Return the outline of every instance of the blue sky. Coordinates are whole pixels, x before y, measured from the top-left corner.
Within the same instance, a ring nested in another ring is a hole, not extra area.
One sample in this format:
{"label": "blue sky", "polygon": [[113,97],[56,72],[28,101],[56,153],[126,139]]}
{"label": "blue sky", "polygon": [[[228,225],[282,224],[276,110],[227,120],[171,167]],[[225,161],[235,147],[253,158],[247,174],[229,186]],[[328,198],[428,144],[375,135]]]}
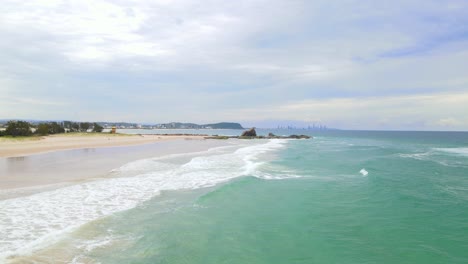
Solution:
{"label": "blue sky", "polygon": [[176,121],[203,123],[226,121],[240,122],[247,125],[284,123],[323,123],[332,127],[356,129],[461,130],[468,130],[468,0],[384,1],[273,1],[214,1],[171,1],[116,0],[112,1],[66,1],[54,0],[20,1],[4,0],[0,9],[0,118],[47,119],[67,119],[83,121],[125,121],[154,123]]}

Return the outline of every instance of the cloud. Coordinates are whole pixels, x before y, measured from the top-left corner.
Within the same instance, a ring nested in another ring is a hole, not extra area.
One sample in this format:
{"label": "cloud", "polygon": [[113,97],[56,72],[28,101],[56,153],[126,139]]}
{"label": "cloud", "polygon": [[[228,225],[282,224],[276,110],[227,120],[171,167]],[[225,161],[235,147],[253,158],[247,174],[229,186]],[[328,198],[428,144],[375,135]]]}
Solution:
{"label": "cloud", "polygon": [[267,119],[273,116],[278,120],[307,121],[311,124],[315,122],[322,122],[331,126],[358,129],[413,129],[434,130],[442,128],[452,130],[462,130],[468,128],[468,118],[465,110],[468,103],[468,93],[449,94],[445,93],[438,94],[400,96],[378,97],[338,98],[317,100],[311,99],[270,106],[262,109],[252,108],[232,112],[232,116],[242,116],[249,121]]}
{"label": "cloud", "polygon": [[[197,1],[94,0],[78,1],[47,0],[29,1],[5,0],[0,7],[0,33],[2,40],[0,44],[0,90],[17,101],[23,98],[47,102],[67,102],[67,105],[48,107],[25,103],[22,111],[14,111],[5,99],[0,99],[0,112],[4,118],[54,118],[91,120],[105,118],[153,122],[174,121],[211,121],[255,119],[271,119],[277,116],[288,116],[295,111],[285,106],[287,102],[312,102],[326,104],[349,103],[347,118],[360,117],[368,128],[408,127],[425,129],[429,126],[445,128],[449,122],[436,122],[430,110],[410,120],[408,115],[393,118],[385,104],[375,106],[371,113],[362,110],[357,102],[371,98],[380,102],[437,95],[459,95],[468,91],[468,80],[466,76],[468,56],[468,4],[464,0],[394,1],[390,2],[362,1],[273,1],[259,0],[223,1],[219,0]],[[464,121],[458,112],[437,118],[459,120],[456,126],[463,127]],[[336,115],[332,121],[341,127],[357,127]],[[260,115],[245,117],[239,109],[257,109]],[[328,120],[331,116],[325,112],[316,112],[313,119]],[[309,120],[310,114],[298,110],[293,118]],[[268,114],[261,111],[272,106],[280,108]],[[380,110],[388,117],[377,119],[374,115]]]}
{"label": "cloud", "polygon": [[463,121],[456,119],[452,117],[446,117],[448,118],[443,118],[438,120],[434,122],[434,125],[438,127],[461,127],[464,125]]}

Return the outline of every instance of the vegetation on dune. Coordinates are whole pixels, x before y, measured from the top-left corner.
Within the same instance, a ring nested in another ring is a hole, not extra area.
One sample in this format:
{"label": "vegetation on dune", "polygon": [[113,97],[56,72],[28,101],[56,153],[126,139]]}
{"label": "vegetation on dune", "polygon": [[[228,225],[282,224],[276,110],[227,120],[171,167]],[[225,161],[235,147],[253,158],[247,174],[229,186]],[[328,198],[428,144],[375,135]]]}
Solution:
{"label": "vegetation on dune", "polygon": [[40,123],[37,127],[36,131],[35,132],[36,134],[44,136],[50,134],[54,134],[65,133],[65,129],[60,125],[56,122],[52,122],[50,123]]}
{"label": "vegetation on dune", "polygon": [[6,130],[4,132],[5,135],[9,135],[14,137],[21,136],[28,136],[32,135],[31,126],[31,124],[27,122],[23,121],[9,121],[7,124]]}
{"label": "vegetation on dune", "polygon": [[96,123],[81,122],[76,122],[66,121],[58,123],[59,122],[46,122],[40,123],[35,125],[25,121],[11,120],[6,123],[6,129],[0,132],[0,137],[28,137],[36,135],[37,136],[42,136],[65,133],[68,132],[86,132],[91,131],[97,133],[102,133],[103,127]]}
{"label": "vegetation on dune", "polygon": [[33,134],[32,136],[18,136],[14,137],[9,135],[0,136],[0,142],[9,142],[13,141],[15,142],[32,141],[36,141],[41,139],[42,137],[38,135]]}
{"label": "vegetation on dune", "polygon": [[96,123],[94,123],[93,126],[93,132],[100,132],[98,133],[102,132],[103,128],[103,127]]}

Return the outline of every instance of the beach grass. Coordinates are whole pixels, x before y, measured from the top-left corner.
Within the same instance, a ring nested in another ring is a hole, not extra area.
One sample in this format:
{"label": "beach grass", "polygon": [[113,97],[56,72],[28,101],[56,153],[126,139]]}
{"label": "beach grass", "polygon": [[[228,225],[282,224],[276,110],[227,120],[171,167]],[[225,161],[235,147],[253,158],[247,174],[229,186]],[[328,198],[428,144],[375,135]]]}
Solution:
{"label": "beach grass", "polygon": [[18,136],[14,137],[9,135],[5,136],[0,137],[0,142],[18,142],[31,141],[35,141],[40,140],[44,137],[38,135],[28,136]]}

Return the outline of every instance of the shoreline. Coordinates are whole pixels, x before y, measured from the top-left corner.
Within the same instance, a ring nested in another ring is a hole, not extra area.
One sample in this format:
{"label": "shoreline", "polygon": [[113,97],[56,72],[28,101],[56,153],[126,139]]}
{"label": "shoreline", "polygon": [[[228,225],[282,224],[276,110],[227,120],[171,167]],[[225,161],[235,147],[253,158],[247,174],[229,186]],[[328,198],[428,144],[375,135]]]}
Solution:
{"label": "shoreline", "polygon": [[[211,179],[205,175],[211,168],[199,168],[199,156],[211,162],[213,156],[220,157],[214,161],[223,161],[223,153],[236,153],[232,151],[241,146],[238,142],[231,142],[211,140],[185,140],[187,136],[172,140],[162,140],[147,144],[86,149],[66,150],[14,158],[0,158],[0,201],[5,217],[0,220],[1,235],[10,240],[0,245],[0,262],[16,263],[41,261],[44,253],[47,259],[68,256],[52,248],[58,240],[52,240],[62,235],[68,236],[71,231],[91,222],[115,213],[131,209],[165,191],[209,187],[204,181]],[[76,256],[72,255],[64,262],[71,262]],[[30,234],[32,236],[24,236],[20,231]]]}
{"label": "shoreline", "polygon": [[80,149],[96,148],[140,145],[158,142],[183,139],[186,140],[204,140],[205,135],[185,135],[181,134],[167,135],[151,135],[147,134],[143,135],[113,134],[87,134],[81,133],[72,135],[66,134],[52,135],[34,138],[12,138],[4,139],[0,138],[0,158],[12,158],[53,152],[58,151]]}
{"label": "shoreline", "polygon": [[[212,148],[230,146],[231,144],[224,141],[208,140],[199,137],[175,136],[162,138],[150,137],[130,136],[130,138],[143,138],[139,140],[123,141],[114,140],[104,145],[95,144],[92,140],[78,148],[68,149],[60,149],[55,146],[47,152],[33,153],[15,157],[0,157],[0,200],[28,195],[46,190],[51,190],[70,185],[107,178],[115,177],[112,171],[130,162],[147,159],[151,159],[175,154],[182,155],[206,151]],[[86,141],[81,138],[81,142]]]}

